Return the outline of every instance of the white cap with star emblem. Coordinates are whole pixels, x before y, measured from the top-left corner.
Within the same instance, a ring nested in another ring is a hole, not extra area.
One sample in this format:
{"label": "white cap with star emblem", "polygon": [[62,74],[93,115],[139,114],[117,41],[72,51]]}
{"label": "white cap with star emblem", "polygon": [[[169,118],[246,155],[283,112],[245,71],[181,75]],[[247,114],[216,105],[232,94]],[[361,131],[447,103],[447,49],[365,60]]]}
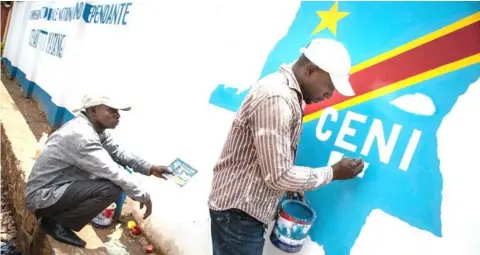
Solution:
{"label": "white cap with star emblem", "polygon": [[327,72],[330,76],[334,86],[339,93],[345,96],[354,96],[355,94],[349,80],[349,75],[351,67],[351,61],[349,53],[343,44],[333,39],[318,38],[311,41],[302,51],[305,57],[318,67]]}

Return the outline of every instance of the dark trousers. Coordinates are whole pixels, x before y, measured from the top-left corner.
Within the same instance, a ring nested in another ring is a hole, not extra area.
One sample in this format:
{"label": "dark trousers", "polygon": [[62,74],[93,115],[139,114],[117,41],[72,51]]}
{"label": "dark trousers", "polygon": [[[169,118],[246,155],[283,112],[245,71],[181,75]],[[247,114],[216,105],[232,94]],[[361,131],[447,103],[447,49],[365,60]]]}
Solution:
{"label": "dark trousers", "polygon": [[266,225],[242,211],[234,209],[223,211],[218,211],[210,210],[211,222],[211,230],[213,250],[213,255],[262,255],[264,244],[264,236]]}
{"label": "dark trousers", "polygon": [[96,216],[111,204],[117,200],[122,191],[120,187],[108,180],[85,180],[81,181],[76,181],[69,186],[59,200],[54,204],[48,207],[36,210],[35,214],[37,218],[43,217],[51,219],[75,231],[79,231],[86,225]]}

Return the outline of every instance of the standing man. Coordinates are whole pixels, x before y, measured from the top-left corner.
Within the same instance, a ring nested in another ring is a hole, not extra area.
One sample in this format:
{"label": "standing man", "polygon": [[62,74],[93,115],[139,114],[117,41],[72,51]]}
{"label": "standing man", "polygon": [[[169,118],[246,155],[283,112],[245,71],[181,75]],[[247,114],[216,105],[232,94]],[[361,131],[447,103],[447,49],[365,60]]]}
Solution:
{"label": "standing man", "polygon": [[302,128],[303,101],[307,104],[315,103],[331,97],[335,88],[340,94],[353,97],[354,93],[349,82],[349,75],[351,64],[349,53],[341,43],[330,39],[314,39],[307,47],[292,67],[283,65],[278,72],[269,75],[259,81],[251,90],[244,101],[234,120],[219,160],[215,166],[211,193],[209,199],[213,255],[251,255],[262,254],[264,243],[264,233],[267,226],[273,219],[280,199],[287,192],[298,192],[314,190],[335,180],[342,180],[354,178],[363,170],[364,164],[361,159],[343,159],[331,166],[316,168],[294,166],[296,152]]}
{"label": "standing man", "polygon": [[86,243],[72,231],[79,231],[104,209],[117,200],[123,189],[128,196],[137,201],[141,202],[141,207],[146,206],[145,218],[151,214],[152,206],[149,194],[133,180],[132,176],[122,166],[129,166],[135,171],[145,175],[153,175],[160,178],[166,178],[162,175],[169,173],[168,167],[162,166],[155,166],[138,156],[120,147],[106,129],[114,129],[119,123],[120,115],[118,110],[129,111],[130,107],[107,96],[99,96],[91,95],[84,98],[80,114],[56,131],[49,137],[30,174],[26,187],[26,203],[27,209],[33,212],[41,221],[41,229],[58,241],[78,247],[85,247]]}

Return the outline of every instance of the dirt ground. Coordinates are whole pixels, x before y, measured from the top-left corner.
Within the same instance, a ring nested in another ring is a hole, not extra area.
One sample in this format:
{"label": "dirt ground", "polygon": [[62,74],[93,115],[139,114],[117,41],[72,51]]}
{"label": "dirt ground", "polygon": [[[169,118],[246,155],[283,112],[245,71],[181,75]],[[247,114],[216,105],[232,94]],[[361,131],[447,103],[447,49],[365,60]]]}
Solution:
{"label": "dirt ground", "polygon": [[[35,137],[39,139],[43,132],[49,132],[50,130],[44,112],[39,109],[35,101],[31,99],[25,99],[21,94],[21,90],[15,81],[8,79],[2,71],[1,75],[1,79],[6,88],[20,111],[26,120]],[[13,219],[13,207],[7,198],[6,189],[1,188],[1,209],[0,215],[1,229],[1,244],[2,254],[18,254],[15,253],[17,245],[17,228]],[[4,186],[0,184],[2,188]]]}
{"label": "dirt ground", "polygon": [[2,71],[1,80],[20,111],[24,116],[26,121],[37,140],[40,139],[43,132],[50,133],[50,128],[46,119],[45,113],[41,110],[39,108],[36,102],[32,99],[26,99],[22,96],[20,88],[14,80],[8,79]]}

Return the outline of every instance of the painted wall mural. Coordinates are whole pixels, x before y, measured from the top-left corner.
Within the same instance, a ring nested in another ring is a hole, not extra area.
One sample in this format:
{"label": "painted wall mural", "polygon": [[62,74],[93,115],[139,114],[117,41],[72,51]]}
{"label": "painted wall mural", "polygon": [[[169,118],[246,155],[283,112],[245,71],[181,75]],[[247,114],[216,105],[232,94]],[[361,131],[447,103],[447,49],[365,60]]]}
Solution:
{"label": "painted wall mural", "polygon": [[[480,172],[477,163],[480,140],[480,123],[476,119],[480,105],[480,2],[319,2],[277,1],[274,10],[267,0],[248,5],[242,2],[217,0],[187,2],[139,1],[132,3],[98,1],[88,10],[85,2],[44,1],[15,3],[2,60],[10,76],[18,81],[25,95],[30,95],[45,112],[50,124],[59,126],[72,117],[85,92],[91,89],[100,89],[121,94],[133,102],[133,110],[122,115],[122,124],[114,131],[123,144],[159,165],[180,158],[199,171],[182,189],[173,183],[137,176],[151,194],[154,207],[152,217],[143,228],[152,243],[164,248],[166,254],[211,254],[210,221],[207,202],[210,191],[212,172],[235,113],[253,82],[278,69],[281,64],[294,62],[311,39],[318,37],[334,38],[343,42],[350,51],[353,65],[351,80],[357,96],[347,98],[336,94],[329,100],[308,106],[296,164],[315,167],[333,163],[343,156],[364,158],[368,165],[364,173],[354,180],[333,183],[306,195],[318,215],[300,255],[385,255],[409,254],[480,255],[480,205],[478,201]],[[268,230],[263,255],[286,255],[273,246],[268,238],[273,225]]]}
{"label": "painted wall mural", "polygon": [[[318,37],[334,38],[344,43],[351,55],[353,65],[351,82],[357,96],[349,98],[336,94],[330,99],[307,107],[303,132],[298,153],[297,164],[315,167],[334,163],[343,156],[364,158],[368,166],[362,175],[351,181],[336,182],[306,194],[317,214],[317,220],[311,231],[311,240],[323,246],[326,255],[349,254],[371,211],[378,209],[416,228],[427,231],[438,237],[442,237],[441,207],[443,182],[437,150],[437,131],[444,118],[450,111],[459,97],[480,77],[480,2],[302,2],[294,20],[286,35],[274,45],[264,65],[260,78],[277,70],[282,63],[290,63],[296,60],[302,47],[306,46],[311,39]],[[221,84],[212,92],[209,103],[234,112],[238,109],[249,90],[240,91],[225,84]]]}

